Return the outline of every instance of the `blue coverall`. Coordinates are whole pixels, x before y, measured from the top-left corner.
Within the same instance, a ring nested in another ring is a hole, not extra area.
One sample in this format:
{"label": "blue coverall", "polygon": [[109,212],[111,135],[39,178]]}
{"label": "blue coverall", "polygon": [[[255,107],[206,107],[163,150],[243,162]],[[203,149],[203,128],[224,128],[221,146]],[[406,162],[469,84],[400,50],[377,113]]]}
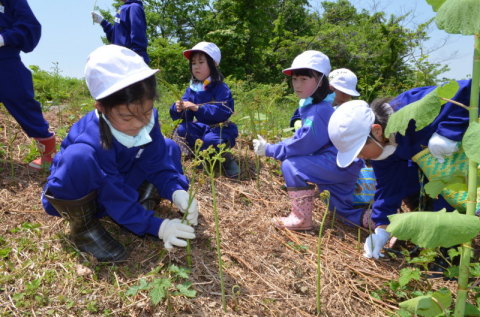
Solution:
{"label": "blue coverall", "polygon": [[148,40],[146,34],[146,19],[142,1],[138,0],[127,0],[119,9],[115,17],[113,25],[104,19],[101,23],[101,25],[110,43],[126,47],[134,51],[145,59],[144,60],[148,65],[150,59],[147,53]]}
{"label": "blue coverall", "polygon": [[215,147],[220,144],[225,143],[230,147],[235,146],[235,141],[238,136],[238,128],[234,123],[229,121],[230,116],[234,113],[234,101],[229,87],[224,82],[213,82],[205,86],[205,91],[195,91],[188,87],[181,100],[193,102],[195,104],[202,104],[196,112],[189,110],[185,110],[181,112],[177,112],[175,102],[170,109],[170,115],[172,120],[183,119],[182,123],[178,126],[176,131],[179,136],[185,137],[188,145],[193,148],[197,139],[203,140],[202,150],[207,148],[211,145]]}
{"label": "blue coverall", "polygon": [[[98,217],[108,215],[116,222],[138,235],[150,234],[157,236],[159,228],[163,220],[154,216],[154,211],[145,209],[138,201],[138,194],[137,190],[144,181],[151,183],[156,187],[161,197],[171,200],[174,190],[188,190],[188,181],[183,174],[180,159],[180,149],[172,140],[164,138],[161,133],[158,121],[158,113],[154,109],[155,124],[150,134],[152,141],[144,146],[128,148],[122,145],[114,137],[111,149],[104,149],[100,143],[99,120],[95,111],[91,111],[72,126],[68,135],[61,144],[61,150],[54,158],[51,168],[51,172],[44,189],[57,199],[72,200],[78,199],[93,191],[97,191],[97,201],[100,209]],[[58,215],[58,213],[44,196],[42,202],[46,212],[52,215]]]}
{"label": "blue coverall", "polygon": [[336,209],[336,214],[360,226],[362,210],[353,208],[352,204],[353,194],[359,173],[364,164],[363,160],[357,160],[346,168],[339,168],[336,163],[337,150],[330,141],[327,129],[329,120],[334,110],[329,102],[323,101],[317,104],[312,104],[298,108],[302,123],[302,127],[295,132],[294,136],[278,143],[266,145],[266,155],[282,161],[281,167],[285,181],[287,187],[306,187],[308,182],[317,184],[321,191],[326,190],[330,191],[330,206],[332,210]]}
{"label": "blue coverall", "polygon": [[[372,166],[377,180],[377,184],[373,206],[372,219],[377,225],[385,225],[389,224],[387,216],[396,213],[403,199],[420,191],[420,183],[418,175],[418,165],[410,160],[413,156],[428,146],[429,139],[435,132],[453,141],[460,141],[468,126],[468,110],[448,102],[443,105],[439,114],[431,124],[419,131],[415,131],[415,122],[411,121],[403,137],[399,132],[395,136],[398,145],[396,151],[386,159],[378,161],[372,160]],[[390,105],[397,111],[407,105],[420,99],[437,87],[429,86],[412,89],[401,94],[391,101]],[[470,104],[471,79],[458,81],[460,89],[452,99],[466,105]],[[444,199],[440,197],[434,208],[438,210],[442,208],[452,209]]]}
{"label": "blue coverall", "polygon": [[0,34],[4,40],[4,46],[0,47],[0,100],[30,138],[47,138],[53,135],[49,130],[49,123],[44,119],[40,103],[34,99],[34,90],[31,72],[25,67],[20,58],[20,51],[27,53],[32,51],[39,42],[41,35],[41,26],[31,10],[26,0],[0,0]]}

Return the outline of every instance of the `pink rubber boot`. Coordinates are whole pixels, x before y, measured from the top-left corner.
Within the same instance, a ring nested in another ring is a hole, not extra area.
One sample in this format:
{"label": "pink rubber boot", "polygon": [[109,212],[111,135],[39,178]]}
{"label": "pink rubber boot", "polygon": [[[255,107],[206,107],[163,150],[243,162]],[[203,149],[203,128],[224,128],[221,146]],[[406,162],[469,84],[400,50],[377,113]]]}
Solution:
{"label": "pink rubber boot", "polygon": [[29,167],[36,170],[40,170],[43,168],[48,168],[52,162],[54,154],[56,153],[56,142],[55,133],[51,137],[45,138],[35,138],[36,143],[37,141],[37,146],[41,156],[33,161],[29,163]]}
{"label": "pink rubber boot", "polygon": [[307,186],[309,187],[293,188],[287,188],[289,197],[290,197],[292,206],[290,214],[286,217],[274,218],[274,223],[277,228],[285,228],[296,231],[310,230],[313,228],[312,215],[314,207],[315,190],[315,186]]}

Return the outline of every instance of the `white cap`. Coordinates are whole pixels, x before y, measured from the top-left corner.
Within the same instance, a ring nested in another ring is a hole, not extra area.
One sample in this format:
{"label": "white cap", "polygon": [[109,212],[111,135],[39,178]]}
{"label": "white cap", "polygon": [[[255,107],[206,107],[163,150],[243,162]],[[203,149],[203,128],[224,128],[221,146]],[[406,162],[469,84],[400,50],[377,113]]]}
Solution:
{"label": "white cap", "polygon": [[130,49],[120,46],[111,44],[102,46],[94,50],[88,57],[84,72],[87,86],[92,96],[96,100],[101,99],[110,95],[122,89],[151,76],[158,72],[158,69],[152,69],[147,65],[142,57]]}
{"label": "white cap", "polygon": [[283,73],[289,76],[291,76],[293,70],[302,69],[311,69],[323,73],[326,77],[330,73],[331,67],[329,59],[326,55],[321,52],[313,50],[309,50],[302,53],[295,58],[292,63],[291,67],[283,70]]}
{"label": "white cap", "polygon": [[372,110],[366,102],[361,100],[353,100],[342,104],[336,109],[329,120],[328,129],[328,133],[331,141],[338,151],[337,156],[337,165],[343,168],[349,166],[360,153],[366,142],[371,130],[371,126],[375,120],[375,116]]}
{"label": "white cap", "polygon": [[186,50],[182,54],[188,59],[190,59],[190,56],[192,52],[199,51],[203,52],[212,58],[216,65],[219,65],[221,60],[221,53],[219,48],[214,43],[208,42],[199,42],[199,43],[195,45],[192,49]]}
{"label": "white cap", "polygon": [[330,85],[344,93],[353,96],[358,96],[360,95],[356,89],[357,81],[357,76],[353,72],[348,69],[344,68],[339,68],[341,69],[336,69],[332,71],[329,75],[329,81]]}

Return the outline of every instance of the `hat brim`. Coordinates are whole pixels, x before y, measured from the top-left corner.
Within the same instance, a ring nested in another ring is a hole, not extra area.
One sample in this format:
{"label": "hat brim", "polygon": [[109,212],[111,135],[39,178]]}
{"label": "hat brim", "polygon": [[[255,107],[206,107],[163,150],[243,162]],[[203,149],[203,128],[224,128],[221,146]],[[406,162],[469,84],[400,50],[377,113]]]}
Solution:
{"label": "hat brim", "polygon": [[97,96],[96,95],[95,100],[98,100],[108,96],[120,90],[133,84],[149,77],[153,75],[159,71],[159,69],[152,69],[148,68],[148,69],[140,71],[140,72],[133,74],[127,77],[120,81],[119,81]]}
{"label": "hat brim", "polygon": [[329,84],[332,86],[336,89],[341,91],[342,92],[351,96],[356,97],[360,96],[360,94],[359,92],[355,90],[349,89],[342,87],[336,87],[335,84]]}
{"label": "hat brim", "polygon": [[368,136],[367,134],[364,141],[359,143],[358,145],[348,151],[344,152],[342,152],[338,151],[337,156],[337,165],[342,168],[348,167],[358,156],[361,151],[367,142]]}

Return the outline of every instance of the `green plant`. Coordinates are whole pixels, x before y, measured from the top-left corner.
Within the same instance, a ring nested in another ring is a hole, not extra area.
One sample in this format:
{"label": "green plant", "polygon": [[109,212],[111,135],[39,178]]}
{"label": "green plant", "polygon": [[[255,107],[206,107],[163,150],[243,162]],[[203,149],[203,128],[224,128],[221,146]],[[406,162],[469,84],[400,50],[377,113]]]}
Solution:
{"label": "green plant", "polygon": [[140,279],[139,284],[130,287],[125,294],[128,296],[136,296],[139,292],[144,291],[148,292],[151,301],[154,306],[164,300],[168,300],[169,296],[183,296],[191,298],[196,297],[196,291],[191,288],[192,283],[184,280],[188,279],[190,272],[188,269],[179,267],[175,265],[170,265],[164,272],[160,272],[161,268],[160,266],[151,271],[148,275],[155,276],[160,273],[164,273],[166,277],[155,277],[149,280],[144,278]]}

